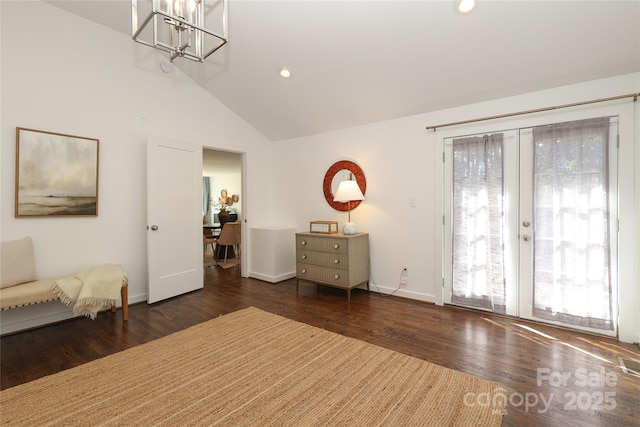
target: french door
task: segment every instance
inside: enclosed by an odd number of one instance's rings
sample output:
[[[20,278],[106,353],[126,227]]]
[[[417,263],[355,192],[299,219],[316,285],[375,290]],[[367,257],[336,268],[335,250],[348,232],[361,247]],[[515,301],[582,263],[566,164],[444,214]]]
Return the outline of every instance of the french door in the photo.
[[[616,167],[617,117],[604,117],[549,125],[449,138],[445,139],[445,302],[610,335],[616,335],[617,282],[616,265],[617,252]]]

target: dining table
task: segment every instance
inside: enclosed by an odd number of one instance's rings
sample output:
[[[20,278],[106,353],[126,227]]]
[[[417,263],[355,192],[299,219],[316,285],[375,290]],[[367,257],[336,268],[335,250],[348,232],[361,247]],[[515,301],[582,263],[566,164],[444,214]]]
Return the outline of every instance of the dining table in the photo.
[[[221,228],[221,224],[219,223],[206,223],[204,224],[203,225],[203,229],[209,229],[213,231],[215,235],[215,232],[216,230],[220,230]]]

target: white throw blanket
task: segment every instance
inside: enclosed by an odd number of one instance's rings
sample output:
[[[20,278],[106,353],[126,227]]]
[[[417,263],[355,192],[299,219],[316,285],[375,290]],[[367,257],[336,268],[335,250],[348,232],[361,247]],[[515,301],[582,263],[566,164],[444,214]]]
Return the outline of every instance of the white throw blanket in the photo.
[[[74,315],[83,315],[95,320],[98,312],[102,307],[115,305],[119,302],[120,294],[123,283],[124,271],[120,265],[112,264],[106,264],[76,274],[56,280],[52,285],[51,289],[65,305],[72,306]]]

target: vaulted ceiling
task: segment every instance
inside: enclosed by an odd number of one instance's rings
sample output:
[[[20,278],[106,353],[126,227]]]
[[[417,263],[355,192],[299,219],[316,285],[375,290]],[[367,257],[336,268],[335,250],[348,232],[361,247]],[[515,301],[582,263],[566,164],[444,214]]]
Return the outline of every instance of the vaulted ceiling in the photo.
[[[172,64],[188,74],[199,84],[271,140],[281,140],[422,113],[589,80],[640,71],[640,1],[480,1],[474,13],[463,15],[454,12],[454,0],[422,1],[230,0],[229,43],[202,64],[178,59]],[[131,4],[130,0],[88,1],[49,0],[52,4],[129,35],[131,22]],[[294,75],[288,80],[280,78],[278,69],[288,67]]]

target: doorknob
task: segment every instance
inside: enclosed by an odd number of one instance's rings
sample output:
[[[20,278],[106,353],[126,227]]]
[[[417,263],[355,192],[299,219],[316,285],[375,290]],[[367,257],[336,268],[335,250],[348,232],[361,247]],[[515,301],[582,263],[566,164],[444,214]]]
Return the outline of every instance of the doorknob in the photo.
[[[149,228],[153,231],[154,231],[158,230],[158,226],[157,225],[153,225]]]
[[[528,241],[530,240],[530,236],[528,235],[523,235],[522,237],[524,241]]]
[[[523,221],[522,225],[525,227],[528,227],[532,224],[528,221]]]

